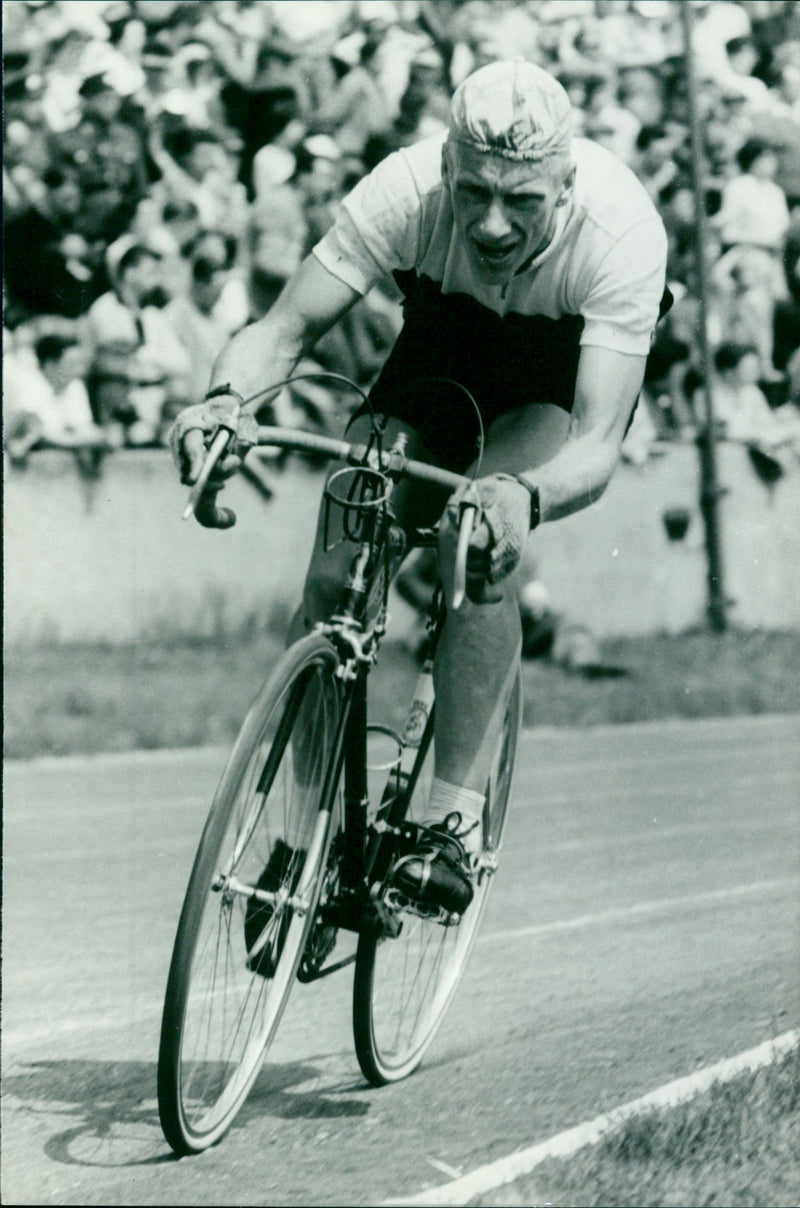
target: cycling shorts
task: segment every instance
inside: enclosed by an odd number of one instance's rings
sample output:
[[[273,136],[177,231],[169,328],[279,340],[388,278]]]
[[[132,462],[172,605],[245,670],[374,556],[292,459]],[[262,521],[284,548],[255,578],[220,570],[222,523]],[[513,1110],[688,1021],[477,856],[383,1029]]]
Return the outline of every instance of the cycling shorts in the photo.
[[[497,417],[523,406],[538,402],[554,404],[570,412],[573,406],[583,320],[581,315],[566,315],[556,320],[511,313],[502,317],[465,294],[441,294],[439,285],[413,272],[396,272],[395,277],[404,294],[404,326],[369,396],[374,411],[405,421],[416,430],[440,466],[462,473],[476,458],[481,434],[485,435]],[[666,291],[660,315],[665,314],[673,299]],[[366,414],[369,409],[365,404],[355,414]]]

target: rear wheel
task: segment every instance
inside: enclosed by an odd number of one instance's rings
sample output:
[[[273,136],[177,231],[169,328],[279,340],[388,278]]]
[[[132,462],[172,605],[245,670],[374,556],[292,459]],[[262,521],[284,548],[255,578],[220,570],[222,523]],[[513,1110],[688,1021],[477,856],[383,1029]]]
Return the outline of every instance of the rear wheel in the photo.
[[[314,634],[291,647],[269,679],[248,714],[220,782],[197,853],[177,931],[163,1012],[158,1074],[158,1098],[161,1123],[168,1142],[177,1153],[199,1152],[216,1142],[230,1126],[256,1078],[287,1001],[314,916],[332,836],[340,816],[337,798],[342,702],[336,672],[338,657],[329,641]]]
[[[457,925],[449,927],[401,909],[395,920],[403,925],[394,938],[363,934],[359,937],[354,984],[353,1017],[355,1045],[359,1063],[368,1082],[377,1086],[400,1080],[410,1074],[420,1063],[438,1028],[460,978],[479,925],[491,885],[506,818],[521,718],[522,699],[521,676],[516,676],[489,778],[484,815],[484,846],[474,899]],[[422,764],[405,816],[419,822],[427,802],[433,770],[433,743],[420,747]]]

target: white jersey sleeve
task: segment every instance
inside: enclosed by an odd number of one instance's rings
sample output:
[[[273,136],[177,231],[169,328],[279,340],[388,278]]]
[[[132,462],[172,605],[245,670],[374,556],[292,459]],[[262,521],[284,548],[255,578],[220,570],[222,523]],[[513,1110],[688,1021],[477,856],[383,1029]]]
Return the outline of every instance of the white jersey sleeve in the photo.
[[[326,269],[359,293],[365,294],[383,277],[395,270],[414,267],[418,258],[422,217],[423,197],[407,156],[402,152],[395,152],[379,163],[371,173],[362,179],[343,201],[334,225],[314,248],[313,253]]]
[[[585,322],[580,341],[582,345],[595,345],[634,355],[647,355],[659,315],[659,307],[664,289],[667,246],[666,232],[660,219],[655,217],[643,221],[631,228],[616,242],[597,268],[580,309]]]

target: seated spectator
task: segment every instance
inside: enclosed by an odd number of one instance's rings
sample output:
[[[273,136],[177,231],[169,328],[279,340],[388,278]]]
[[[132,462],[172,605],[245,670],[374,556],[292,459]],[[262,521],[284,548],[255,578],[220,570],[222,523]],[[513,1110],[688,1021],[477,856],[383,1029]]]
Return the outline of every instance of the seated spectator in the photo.
[[[760,381],[772,382],[778,375],[773,362],[773,336],[774,314],[778,288],[783,294],[783,282],[780,266],[759,249],[751,246],[739,246],[731,249],[719,259],[712,269],[711,277],[722,301],[722,340],[751,345],[757,350],[760,366]]]
[[[635,154],[636,139],[641,128],[638,118],[619,103],[615,76],[609,73],[603,77],[594,79],[588,86],[586,111],[584,118],[586,137],[603,145],[625,163],[632,164]]]
[[[86,356],[75,334],[42,334],[34,341],[35,363],[17,366],[6,378],[4,393],[6,448],[13,463],[23,464],[31,449],[45,446],[63,448],[106,448],[107,444],[104,434],[94,421],[87,391],[83,378],[86,368]]]
[[[742,55],[734,65],[731,60],[731,50],[736,57],[743,44],[750,43],[752,29],[750,19],[743,4],[711,0],[694,0],[695,16],[693,35],[693,48],[700,82],[711,81],[723,89],[735,90],[740,88],[744,77],[742,70],[744,59]]]
[[[636,153],[632,166],[654,203],[658,206],[663,190],[677,177],[679,169],[675,161],[675,141],[663,124],[645,126],[640,129],[635,142]]]
[[[736,157],[740,173],[723,187],[720,212],[715,216],[715,223],[720,232],[724,247],[747,244],[775,254],[781,251],[790,220],[785,194],[775,180],[778,164],[776,155],[769,145],[758,139],[748,139],[740,149]]]
[[[165,423],[173,411],[189,401],[190,360],[162,309],[168,298],[160,280],[160,256],[131,236],[124,236],[109,248],[107,259],[112,289],[97,299],[88,312],[86,329],[92,360],[92,380],[95,409],[101,423],[113,425],[118,443],[147,444],[160,440]]]
[[[189,394],[192,399],[201,399],[208,387],[214,360],[232,334],[247,322],[249,310],[247,293],[244,281],[231,274],[237,259],[236,240],[222,232],[201,231],[183,250],[189,269],[189,281],[186,291],[171,300],[164,311],[180,343],[190,357]]]
[[[793,445],[797,449],[800,436],[800,417],[794,407],[788,406],[772,410],[759,386],[759,361],[757,349],[751,345],[728,342],[722,344],[714,355],[715,374],[712,383],[714,415],[725,439],[742,443],[764,450],[773,450],[783,445]],[[702,406],[702,401],[695,396],[695,407]]]
[[[83,315],[102,289],[102,277],[92,256],[92,250],[84,237],[75,231],[74,223],[82,205],[82,197],[76,174],[70,168],[49,168],[44,177],[45,190],[37,206],[9,220],[4,226],[3,253],[3,270],[10,303],[29,315],[52,314],[72,318]]]

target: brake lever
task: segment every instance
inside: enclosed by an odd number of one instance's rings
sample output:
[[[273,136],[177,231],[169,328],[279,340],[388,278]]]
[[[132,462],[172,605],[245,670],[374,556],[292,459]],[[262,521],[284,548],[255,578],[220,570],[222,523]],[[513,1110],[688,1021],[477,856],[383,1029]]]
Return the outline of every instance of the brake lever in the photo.
[[[196,509],[205,491],[210,477],[215,467],[227,448],[236,433],[231,429],[221,425],[210,445],[197,480],[191,489],[181,519],[186,520],[195,514]]]
[[[476,504],[462,504],[455,563],[452,608],[457,611],[462,605],[466,592],[466,573],[468,552],[476,515],[478,510]]]

